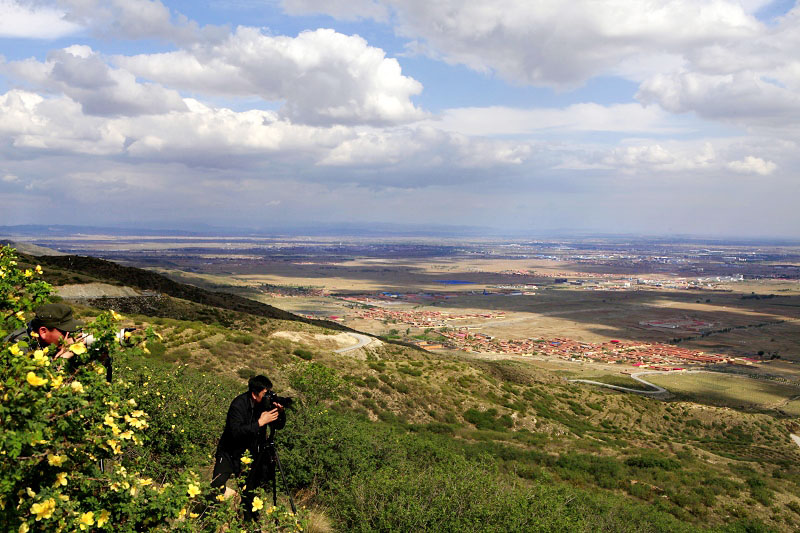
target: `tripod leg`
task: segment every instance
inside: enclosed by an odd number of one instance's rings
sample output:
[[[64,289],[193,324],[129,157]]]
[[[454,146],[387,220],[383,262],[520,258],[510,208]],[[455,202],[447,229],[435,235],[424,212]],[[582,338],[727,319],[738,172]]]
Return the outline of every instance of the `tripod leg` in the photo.
[[[272,481],[272,488],[273,502],[273,506],[277,506],[277,487],[276,489],[277,483],[276,478],[273,472]]]

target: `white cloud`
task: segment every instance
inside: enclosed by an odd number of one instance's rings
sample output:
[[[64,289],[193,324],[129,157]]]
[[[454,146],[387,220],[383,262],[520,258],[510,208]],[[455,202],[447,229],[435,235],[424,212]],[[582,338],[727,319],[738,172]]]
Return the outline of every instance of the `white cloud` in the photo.
[[[20,178],[17,176],[13,174],[8,173],[4,175],[3,176],[0,180],[1,181],[8,183],[12,183],[19,182]]]
[[[643,58],[662,53],[680,56],[689,49],[706,44],[754,37],[763,26],[735,0],[673,0],[632,2],[628,0],[608,0],[601,2],[591,0],[522,2],[514,0],[500,0],[492,2],[465,2],[461,0],[383,0],[381,4],[392,9],[397,33],[419,41],[418,47],[448,62],[462,64],[479,71],[491,71],[510,81],[557,87],[575,86],[596,75],[618,71],[621,63],[639,57],[635,71],[644,67]],[[287,10],[298,9],[336,14],[321,0],[283,0]],[[650,72],[661,68],[656,64],[650,66]]]
[[[165,41],[181,43],[190,43],[200,39],[219,35],[224,29],[213,26],[199,27],[197,23],[178,13],[174,14],[159,0],[58,0],[66,10],[68,20],[89,28],[92,32],[104,38],[147,39],[160,39]]]
[[[320,164],[334,166],[390,166],[399,165],[405,168],[439,168],[443,167],[470,168],[486,168],[495,166],[518,165],[526,160],[531,153],[532,149],[529,143],[519,142],[496,141],[469,137],[459,134],[445,132],[425,125],[413,128],[399,128],[391,130],[375,130],[359,132],[354,138],[346,140],[330,151]]]
[[[121,157],[141,161],[175,162],[192,167],[255,169],[267,164],[277,164],[296,169],[297,179],[318,179],[315,167],[394,167],[397,172],[407,169],[452,168],[482,168],[519,165],[531,154],[529,143],[498,141],[469,137],[428,127],[410,128],[356,128],[345,126],[322,127],[297,124],[281,118],[274,111],[254,110],[238,112],[229,109],[210,107],[194,99],[184,99],[186,110],[131,116],[104,117],[87,115],[78,103],[68,97],[45,98],[35,93],[15,90],[0,96],[0,143],[41,154],[70,153]],[[368,176],[353,176],[347,178],[353,181],[370,180]],[[389,180],[402,180],[398,173]]]
[[[745,159],[730,162],[727,166],[731,170],[738,173],[747,174],[757,174],[763,176],[772,174],[776,170],[777,165],[771,161],[766,161],[758,157],[750,156],[743,158]]]
[[[65,49],[50,51],[45,62],[40,62],[33,58],[21,61],[10,62],[2,66],[3,70],[49,93],[63,94],[81,105],[85,113],[92,115],[115,116],[166,112],[172,110],[185,110],[186,108],[178,92],[152,83],[138,83],[132,74],[124,70],[110,68],[99,55],[95,54],[88,46],[72,46]]]
[[[80,31],[80,25],[66,20],[66,11],[50,6],[43,6],[31,1],[25,2],[14,0],[0,0],[0,38],[16,38],[53,39],[63,37]]]
[[[800,7],[796,7],[778,20],[777,25],[763,30],[749,39],[741,39],[724,42],[710,42],[687,51],[685,65],[653,74],[643,81],[637,96],[642,102],[656,102],[668,110],[677,113],[694,112],[701,116],[756,127],[794,129],[800,116],[800,60],[796,52],[800,47]]]
[[[544,108],[524,109],[499,106],[476,108],[455,108],[444,111],[439,119],[428,121],[433,126],[444,130],[458,132],[466,135],[487,136],[500,135],[547,134],[562,132],[628,132],[673,133],[679,130],[669,123],[669,118],[665,112],[657,106],[646,107],[640,104],[617,104],[606,106],[593,103],[580,103],[561,108]]]
[[[16,149],[31,149],[40,151],[81,153],[98,155],[119,153],[125,141],[125,137],[108,122],[100,118],[84,116],[80,105],[68,98],[46,99],[37,94],[24,91],[12,90],[0,96],[0,137],[3,141],[0,145],[7,143]]]
[[[402,74],[399,63],[394,58],[387,58],[382,50],[370,46],[361,37],[344,35],[331,30],[305,31],[295,37],[265,35],[255,28],[240,27],[223,42],[199,45],[175,52],[115,58],[116,63],[139,76],[193,92],[231,96],[257,96],[269,101],[283,101],[281,115],[297,122],[312,124],[387,124],[419,120],[425,114],[415,106],[410,98],[423,90],[420,83]]]

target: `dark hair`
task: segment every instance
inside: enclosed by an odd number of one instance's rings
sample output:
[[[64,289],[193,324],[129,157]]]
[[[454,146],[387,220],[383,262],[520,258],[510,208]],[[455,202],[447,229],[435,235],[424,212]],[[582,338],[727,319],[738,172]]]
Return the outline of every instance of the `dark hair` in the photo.
[[[30,322],[29,327],[32,332],[36,332],[38,335],[38,331],[40,327],[46,327],[43,322],[41,318],[34,316],[34,317]]]
[[[257,394],[263,390],[272,388],[272,382],[265,376],[261,375],[257,375],[250,378],[248,382],[248,388],[249,392]]]

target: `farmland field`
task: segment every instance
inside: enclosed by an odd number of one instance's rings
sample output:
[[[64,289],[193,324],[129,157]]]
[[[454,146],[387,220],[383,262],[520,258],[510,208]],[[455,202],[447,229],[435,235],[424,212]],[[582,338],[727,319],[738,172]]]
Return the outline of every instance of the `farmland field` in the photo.
[[[764,380],[713,372],[702,372],[700,373],[650,374],[644,377],[648,381],[666,388],[683,399],[700,403],[743,408],[770,409],[778,409],[795,414],[800,406],[797,400],[800,396],[800,388]]]

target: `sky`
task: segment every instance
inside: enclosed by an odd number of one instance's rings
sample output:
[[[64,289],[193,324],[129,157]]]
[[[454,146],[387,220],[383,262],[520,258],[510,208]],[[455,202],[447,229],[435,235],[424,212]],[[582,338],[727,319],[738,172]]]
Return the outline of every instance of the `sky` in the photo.
[[[0,225],[51,224],[165,228],[237,227],[266,231],[292,226],[360,225],[467,226],[492,234],[539,235],[572,233],[800,238],[800,8],[791,0],[351,0],[0,0]]]

